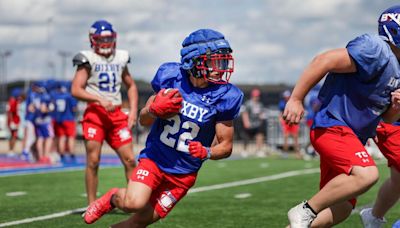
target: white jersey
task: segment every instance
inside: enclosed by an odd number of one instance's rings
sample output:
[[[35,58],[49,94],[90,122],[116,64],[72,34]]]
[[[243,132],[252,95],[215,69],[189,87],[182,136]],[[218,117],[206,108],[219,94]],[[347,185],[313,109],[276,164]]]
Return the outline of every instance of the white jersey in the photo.
[[[128,52],[124,50],[116,50],[114,55],[107,58],[103,56],[97,54],[91,50],[86,51],[82,51],[77,55],[83,55],[88,60],[91,67],[91,71],[88,80],[87,79],[86,91],[90,93],[101,97],[113,103],[113,105],[121,105],[122,103],[121,92],[120,92],[122,80],[122,75],[123,71],[129,62],[130,58]]]

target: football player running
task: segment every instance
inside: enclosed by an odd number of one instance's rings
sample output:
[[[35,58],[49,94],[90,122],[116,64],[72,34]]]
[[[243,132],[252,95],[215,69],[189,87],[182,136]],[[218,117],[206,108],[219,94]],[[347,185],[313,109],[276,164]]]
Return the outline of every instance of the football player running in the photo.
[[[395,203],[399,200],[400,194],[400,119],[396,123],[390,124],[382,122],[377,126],[377,135],[374,139],[380,150],[387,159],[390,170],[390,176],[381,186],[374,204],[372,208],[365,208],[360,213],[364,227],[373,228],[378,228],[383,227],[386,220],[384,216]],[[400,47],[400,5],[396,5],[386,10],[379,19],[379,34],[384,38],[390,40],[390,36],[395,46]]]
[[[319,93],[321,108],[316,114],[310,135],[311,142],[316,151],[320,154],[320,167],[321,171],[320,190],[307,201],[303,202],[289,210],[288,217],[292,228],[303,227],[330,227],[343,221],[349,216],[356,203],[356,198],[375,184],[378,179],[378,170],[372,158],[364,147],[367,139],[375,135],[377,125],[382,119],[386,122],[393,122],[399,119],[400,81],[400,26],[399,19],[400,7],[395,7],[384,12],[379,19],[379,36],[366,34],[357,37],[349,42],[345,48],[333,49],[316,56],[303,73],[296,85],[283,113],[283,117],[288,123],[298,124],[304,113],[303,100],[308,91],[327,74],[325,81]]]
[[[228,81],[234,69],[233,64],[232,50],[228,42],[221,33],[210,29],[200,29],[190,34],[182,43],[181,56],[181,63],[166,63],[161,65],[151,83],[156,94],[149,98],[146,105],[140,112],[140,124],[147,126],[152,126],[146,142],[146,147],[141,152],[138,165],[132,173],[127,188],[114,188],[90,205],[86,211],[84,218],[86,223],[93,223],[103,215],[116,207],[128,213],[135,213],[130,218],[112,226],[115,227],[144,227],[165,217],[194,184],[196,179],[197,173],[203,162],[209,159],[216,160],[229,157],[232,151],[233,131],[233,121],[238,115],[244,94]],[[212,145],[215,135],[217,143]],[[175,88],[175,90],[165,90],[168,88]]]
[[[125,170],[126,179],[128,180],[132,171],[135,166],[135,162],[132,145],[131,128],[136,124],[137,116],[138,95],[135,83],[129,72],[127,65],[131,60],[127,51],[116,49],[116,33],[110,23],[104,20],[99,20],[92,25],[89,32],[89,36],[92,50],[82,51],[77,54],[73,59],[73,63],[77,68],[72,84],[71,92],[73,96],[88,103],[86,110],[84,114],[82,124],[87,157],[86,174],[85,178],[88,203],[89,204],[95,200],[96,196],[98,181],[98,171],[102,144],[104,140],[114,149],[120,158]],[[120,91],[122,82],[126,85],[130,109],[128,116],[121,111],[122,100]]]

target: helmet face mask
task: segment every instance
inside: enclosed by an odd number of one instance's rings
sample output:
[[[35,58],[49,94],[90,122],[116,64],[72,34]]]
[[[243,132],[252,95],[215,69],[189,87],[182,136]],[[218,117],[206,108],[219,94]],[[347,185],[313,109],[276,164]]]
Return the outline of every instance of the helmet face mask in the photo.
[[[113,29],[111,24],[110,23],[106,21],[100,20],[101,21],[96,21],[91,27],[89,33],[89,37],[92,49],[98,54],[107,57],[113,54],[114,54],[116,47],[116,33]]]
[[[379,34],[384,40],[388,41],[397,47],[400,48],[400,5],[398,5],[389,8],[383,12],[380,16],[378,20],[378,30]]]
[[[201,55],[195,60],[196,63],[194,67],[198,74],[194,73],[199,77],[203,77],[206,80],[213,83],[220,84],[228,84],[230,77],[234,70],[234,61],[233,56],[227,51],[224,53],[220,53]]]

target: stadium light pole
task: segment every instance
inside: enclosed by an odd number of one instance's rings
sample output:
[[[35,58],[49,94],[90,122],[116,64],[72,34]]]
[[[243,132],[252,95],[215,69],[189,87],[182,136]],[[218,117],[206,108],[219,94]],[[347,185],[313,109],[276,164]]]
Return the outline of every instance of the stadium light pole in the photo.
[[[66,75],[66,71],[67,57],[68,59],[70,55],[71,57],[71,53],[66,51],[60,50],[59,49],[58,54],[61,58],[61,73],[63,78],[61,79],[65,80],[67,78]]]
[[[2,81],[1,85],[2,85],[1,95],[1,99],[4,100],[8,99],[7,98],[7,80],[8,82],[7,75],[7,58],[11,56],[12,55],[12,51],[10,50],[3,50],[5,51],[0,51],[0,56],[2,71],[1,77]]]

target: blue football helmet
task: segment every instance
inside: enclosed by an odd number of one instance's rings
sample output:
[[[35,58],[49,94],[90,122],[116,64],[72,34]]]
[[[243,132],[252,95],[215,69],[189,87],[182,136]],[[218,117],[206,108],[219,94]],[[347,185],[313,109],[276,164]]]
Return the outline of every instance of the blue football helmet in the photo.
[[[378,20],[378,31],[380,36],[385,40],[390,42],[397,47],[400,48],[400,5],[396,5],[389,8],[384,11],[380,16]]]
[[[185,39],[182,44],[181,57],[182,68],[191,72],[191,75],[197,78],[203,78],[213,83],[220,84],[225,84],[229,82],[230,77],[234,70],[234,60],[231,54],[232,50],[227,40],[225,40],[224,35],[214,30],[208,29],[201,29],[192,33],[187,37]]]
[[[116,33],[113,29],[112,25],[108,22],[104,20],[99,20],[95,22],[94,22],[89,31],[89,37],[91,45],[91,46],[96,53],[103,56],[107,57],[111,55],[115,52],[116,44]]]

